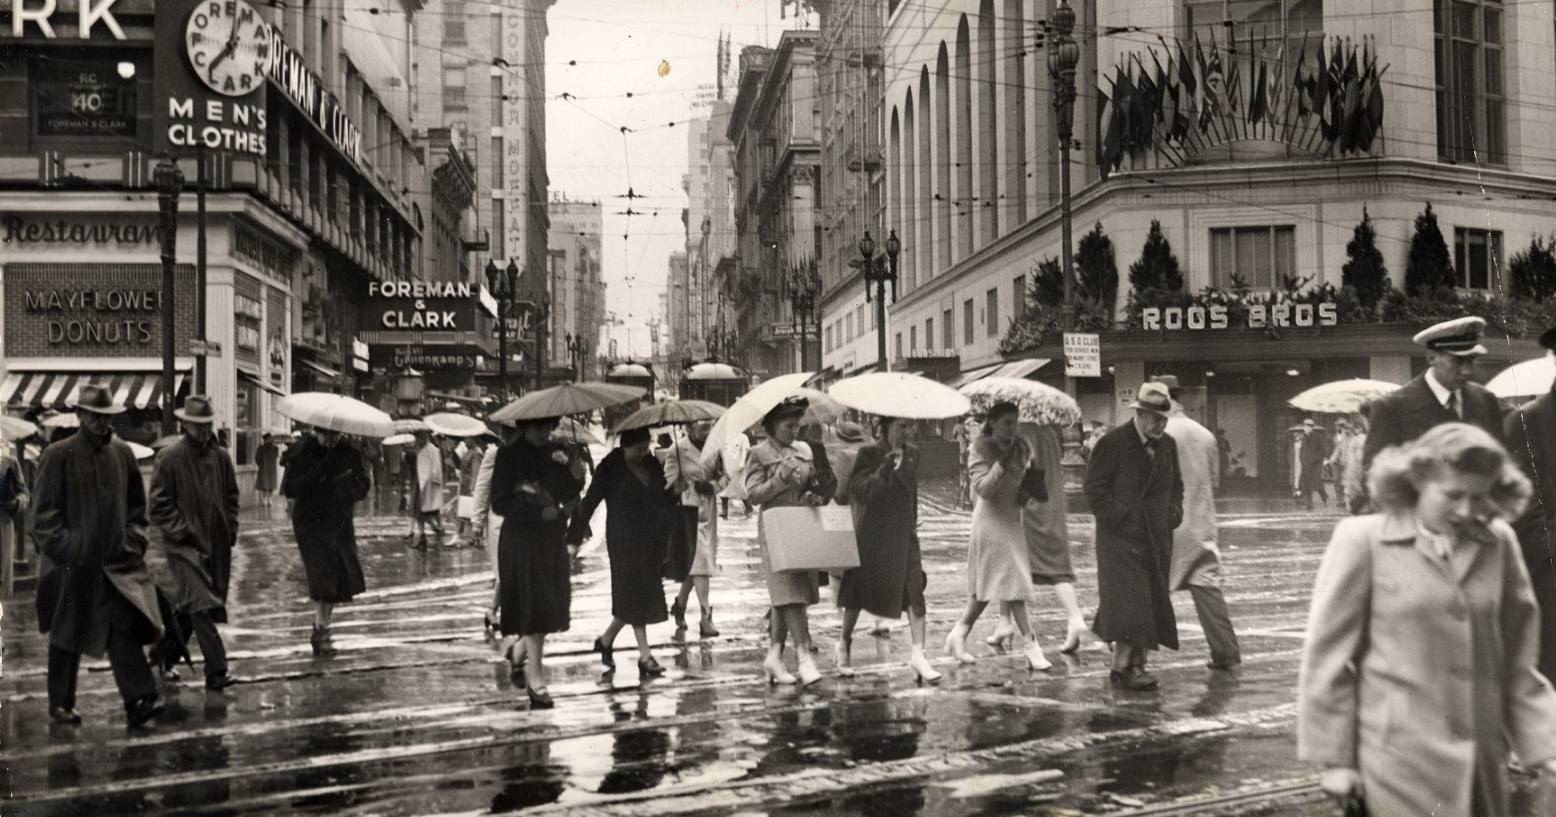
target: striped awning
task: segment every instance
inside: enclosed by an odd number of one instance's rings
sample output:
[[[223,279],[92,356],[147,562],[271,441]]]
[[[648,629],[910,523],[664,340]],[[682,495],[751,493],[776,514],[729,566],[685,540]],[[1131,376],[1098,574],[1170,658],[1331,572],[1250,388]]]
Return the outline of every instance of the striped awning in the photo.
[[[8,373],[0,387],[0,404],[14,408],[30,407],[64,409],[76,397],[82,385],[93,384],[104,386],[112,392],[115,402],[137,410],[160,406],[162,398],[162,376],[160,371],[85,372],[63,371],[13,371]],[[187,371],[176,371],[174,377],[175,394],[182,389]]]

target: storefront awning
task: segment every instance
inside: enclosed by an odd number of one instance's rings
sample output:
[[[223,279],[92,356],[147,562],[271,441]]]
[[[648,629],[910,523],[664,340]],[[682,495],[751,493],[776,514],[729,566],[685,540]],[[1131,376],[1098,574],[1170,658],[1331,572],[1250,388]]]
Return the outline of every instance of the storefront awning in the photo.
[[[957,378],[951,381],[948,385],[953,388],[958,388],[983,377],[990,375],[997,369],[1006,364],[998,363],[981,367],[967,371]]]
[[[116,403],[137,409],[160,406],[162,399],[162,372],[145,370],[112,372],[90,371],[46,371],[10,371],[0,386],[0,403],[13,408],[31,407],[65,409],[84,384],[98,384],[110,389]],[[174,373],[174,393],[182,391],[187,372],[185,368]]]
[[[987,377],[1000,377],[1025,378],[1038,370],[1051,361],[1051,359],[1035,358],[1004,363],[992,364],[968,371],[948,384],[954,388],[959,388],[977,380]]]
[[[306,367],[331,380],[340,377],[340,372],[305,358],[298,358],[297,361],[301,363]]]
[[[243,369],[237,369],[239,376],[259,388],[276,396],[283,397],[288,396],[288,392],[285,390],[267,382],[260,376]]]

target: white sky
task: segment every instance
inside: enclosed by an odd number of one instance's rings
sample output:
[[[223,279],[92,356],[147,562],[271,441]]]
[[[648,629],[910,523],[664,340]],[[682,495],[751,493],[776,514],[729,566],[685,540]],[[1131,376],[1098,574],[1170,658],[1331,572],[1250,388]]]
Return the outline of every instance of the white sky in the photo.
[[[685,236],[679,215],[687,200],[680,181],[687,170],[687,120],[708,112],[693,105],[699,86],[715,85],[717,41],[721,31],[730,31],[733,51],[725,97],[733,101],[740,47],[773,44],[785,27],[800,27],[792,16],[780,21],[778,0],[561,0],[548,12],[549,36],[546,44],[547,124],[547,159],[551,193],[565,192],[571,199],[600,199],[604,211],[603,274],[608,285],[607,308],[626,324],[609,328],[621,354],[646,356],[651,352],[648,324],[657,311],[671,253],[684,248]],[[627,216],[629,185],[640,198],[629,201],[632,209],[645,215]],[[659,76],[661,61],[669,62],[669,74]],[[577,97],[576,102],[559,98],[564,92]],[[621,125],[633,130],[623,138]]]

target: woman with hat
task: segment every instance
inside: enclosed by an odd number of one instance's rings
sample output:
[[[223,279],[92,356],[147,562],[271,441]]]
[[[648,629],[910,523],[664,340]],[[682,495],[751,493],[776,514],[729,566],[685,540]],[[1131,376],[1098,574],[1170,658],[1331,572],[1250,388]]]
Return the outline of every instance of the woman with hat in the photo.
[[[354,505],[366,497],[372,486],[365,461],[345,434],[321,427],[304,434],[299,443],[289,448],[284,459],[285,474],[281,486],[283,495],[293,500],[292,520],[307,579],[309,596],[315,606],[311,645],[315,656],[327,657],[336,654],[329,629],[334,605],[350,602],[355,595],[365,591],[365,579],[359,559],[354,531]]]
[[[838,602],[844,609],[842,636],[837,648],[838,673],[851,676],[851,639],[861,610],[867,610],[882,620],[898,620],[905,608],[909,614],[912,649],[909,664],[921,682],[935,683],[942,677],[930,664],[924,652],[926,632],[925,574],[923,570],[917,532],[917,481],[918,449],[907,442],[912,423],[889,417],[881,417],[877,437],[880,442],[860,449],[851,469],[847,494],[853,506],[861,566],[843,574]]]
[[[825,503],[827,498],[815,492],[816,472],[812,447],[797,441],[799,427],[808,407],[808,400],[795,396],[786,399],[767,413],[761,421],[768,438],[752,448],[743,478],[749,500],[764,510],[782,507],[817,506]],[[819,601],[817,573],[805,571],[773,572],[765,544],[765,521],[759,517],[758,541],[762,543],[762,567],[770,597],[770,645],[763,667],[770,683],[793,684],[797,680],[785,668],[782,657],[784,643],[792,635],[797,655],[800,684],[809,686],[822,678],[812,658],[807,606]]]
[[[519,636],[523,679],[532,708],[550,708],[554,705],[546,686],[543,658],[545,636],[567,630],[570,624],[570,566],[577,549],[564,543],[569,519],[576,505],[582,484],[568,467],[568,454],[549,440],[558,423],[557,418],[541,418],[517,422],[518,438],[500,448],[492,469],[490,509],[504,518],[499,544],[500,628],[503,634]]]
[[[1031,670],[1044,670],[1052,666],[1032,632],[1026,613],[1026,601],[1033,591],[1023,517],[1022,482],[1035,455],[1030,445],[1018,435],[1019,409],[1015,404],[1004,400],[991,406],[981,434],[972,445],[969,458],[970,481],[975,498],[968,555],[968,582],[970,598],[966,610],[946,640],[946,651],[962,663],[974,663],[974,657],[966,651],[965,640],[989,602],[998,602],[1026,640],[1025,658]]]
[[[668,491],[662,464],[649,450],[650,434],[646,428],[622,431],[618,447],[601,460],[585,497],[573,514],[566,541],[574,548],[590,535],[590,521],[601,502],[607,503],[606,545],[611,569],[612,620],[603,634],[592,643],[607,670],[616,668],[612,652],[616,636],[624,626],[632,626],[638,649],[638,666],[640,678],[656,677],[665,671],[652,656],[646,626],[669,619],[660,577],[670,531],[668,526],[676,511],[676,495]]]

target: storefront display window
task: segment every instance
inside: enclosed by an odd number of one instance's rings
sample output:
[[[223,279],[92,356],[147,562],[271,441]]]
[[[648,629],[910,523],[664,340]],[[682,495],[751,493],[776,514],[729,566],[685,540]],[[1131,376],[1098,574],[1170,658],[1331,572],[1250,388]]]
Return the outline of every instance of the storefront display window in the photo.
[[[252,452],[257,445],[258,430],[254,428],[256,419],[259,415],[258,406],[258,390],[254,385],[243,378],[239,378],[235,391],[235,411],[233,422],[236,432],[236,438],[232,452],[237,465],[241,466],[253,464]]]

